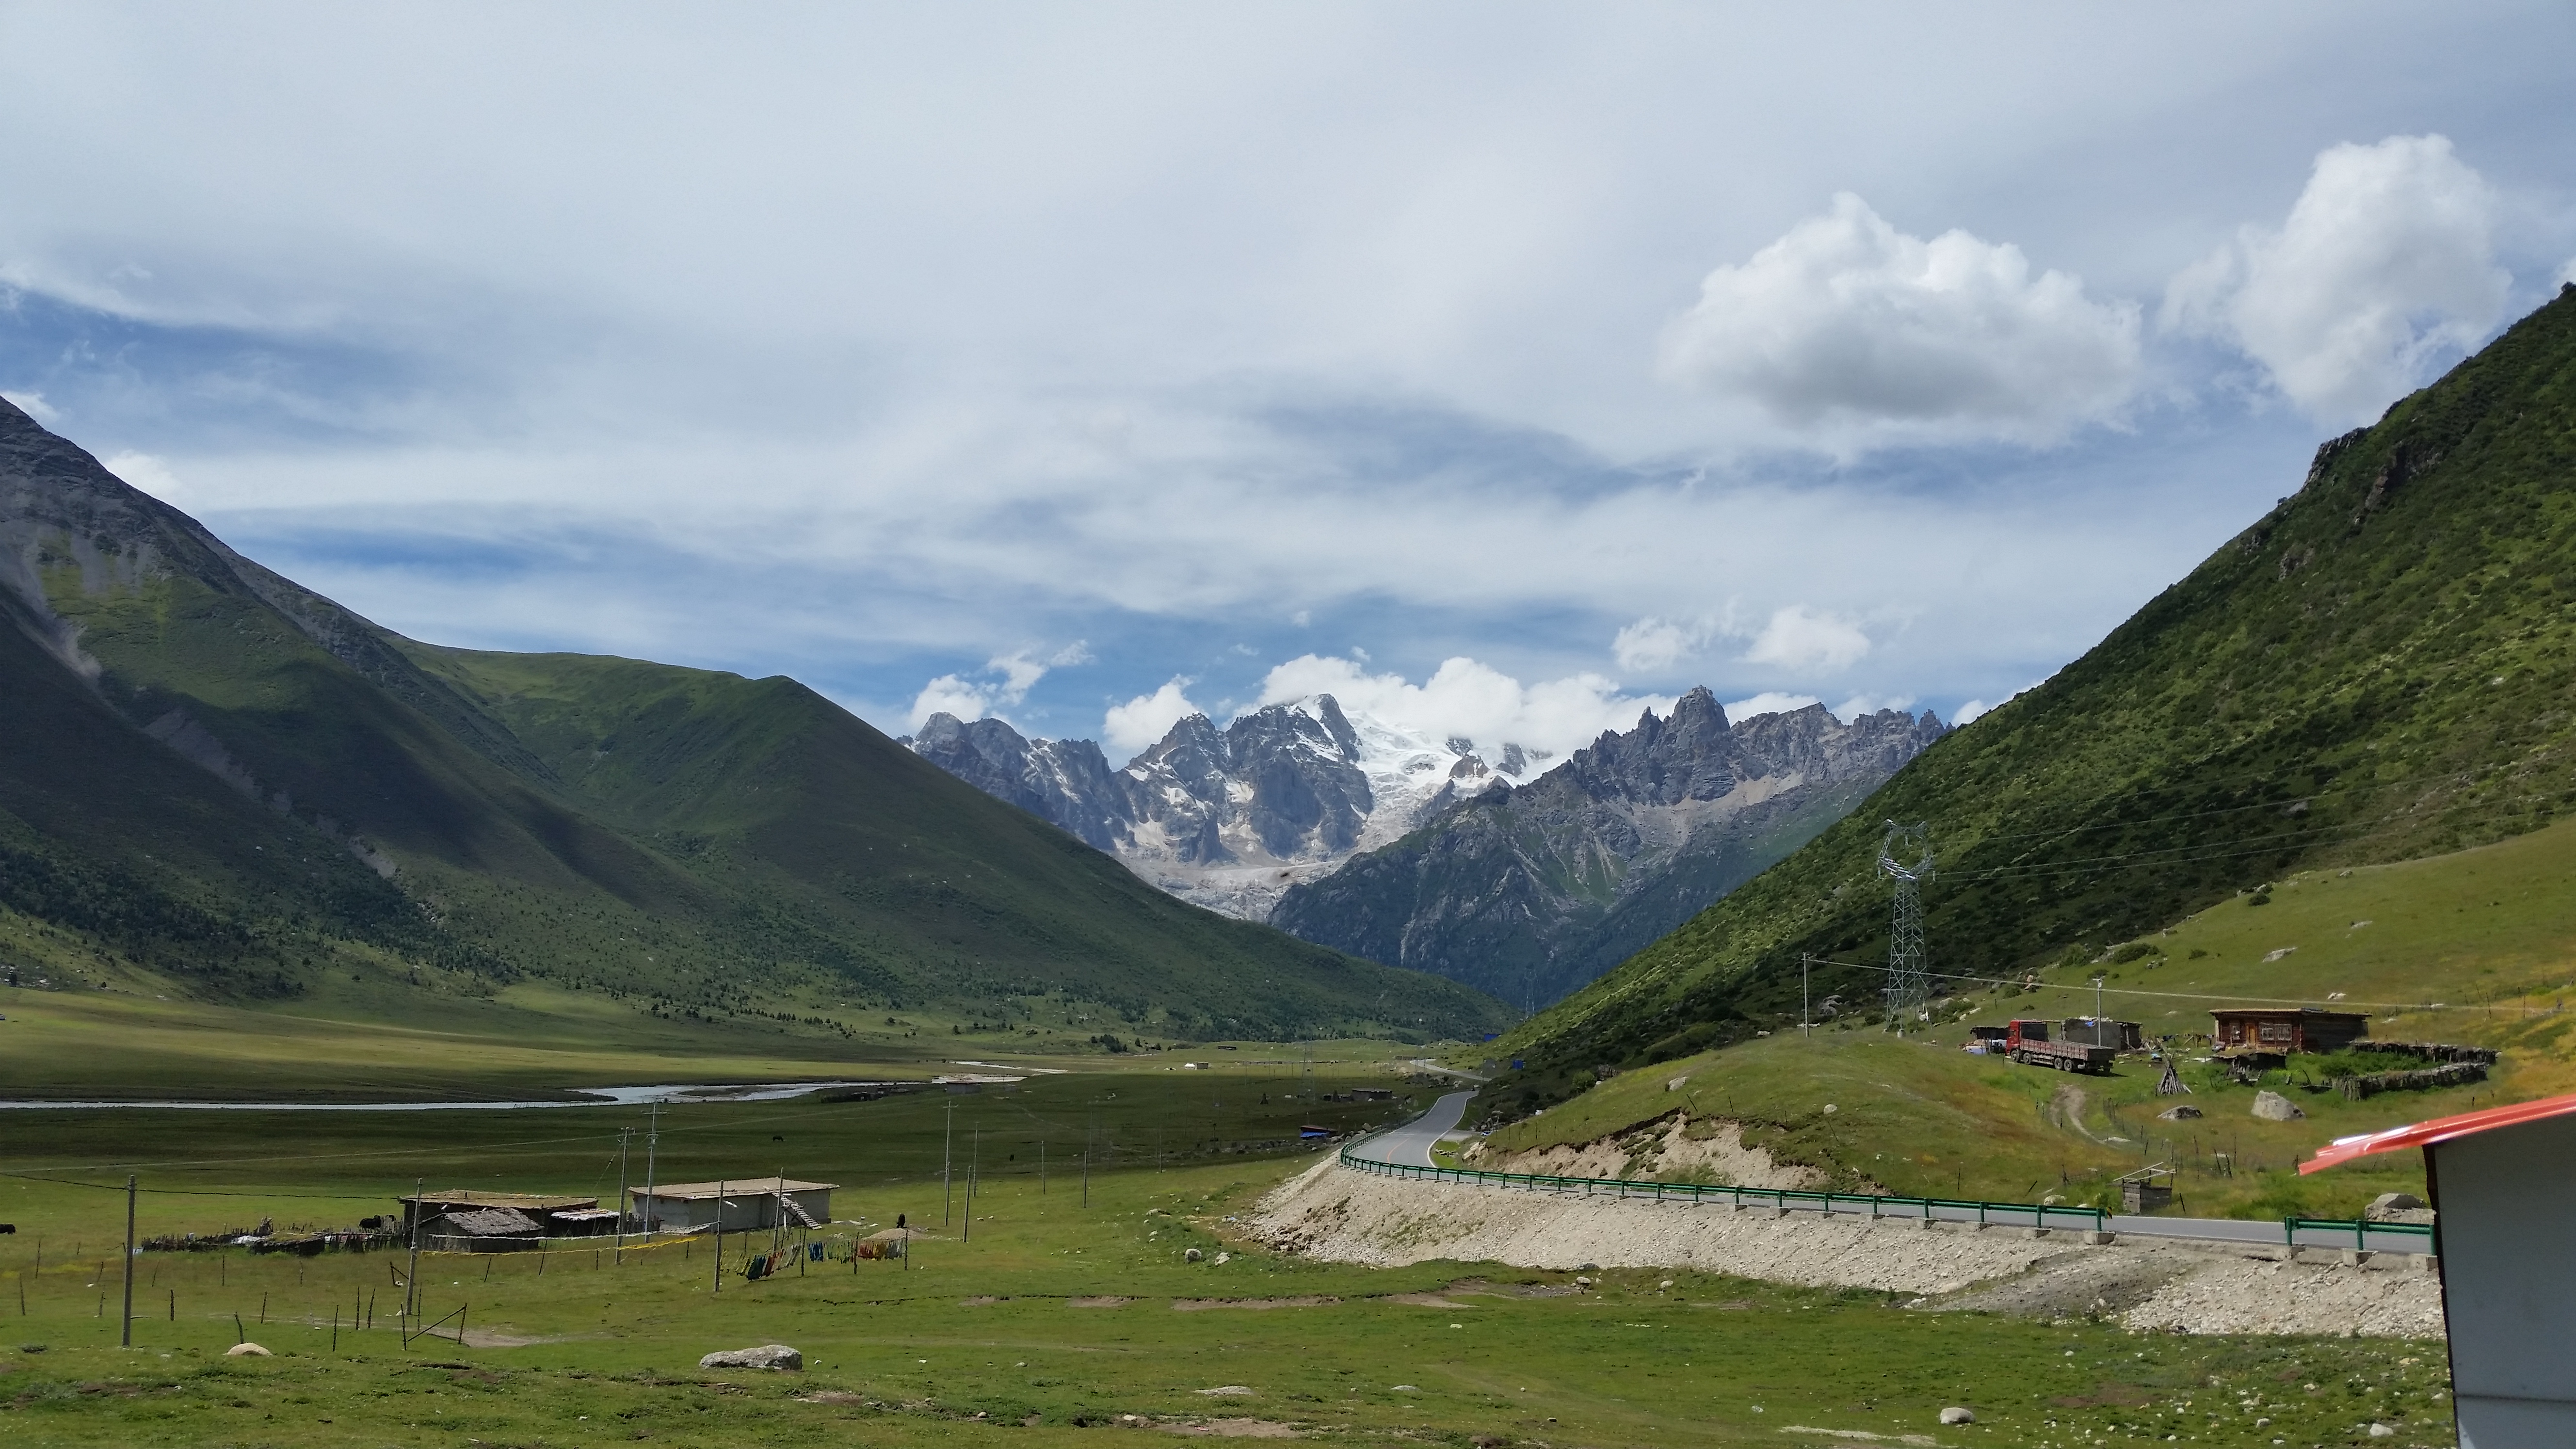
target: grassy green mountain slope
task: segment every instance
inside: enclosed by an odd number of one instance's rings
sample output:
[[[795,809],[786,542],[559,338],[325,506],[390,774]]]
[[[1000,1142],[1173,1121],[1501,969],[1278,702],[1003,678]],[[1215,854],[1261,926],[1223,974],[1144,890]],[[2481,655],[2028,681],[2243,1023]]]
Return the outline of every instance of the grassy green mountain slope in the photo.
[[[1872,1021],[1837,1018],[1803,1038],[1793,1029],[1620,1075],[1492,1134],[1484,1157],[1625,1134],[1674,1112],[1744,1124],[1750,1141],[1848,1186],[1872,1182],[1900,1192],[2026,1201],[2052,1190],[2072,1199],[2107,1199],[2113,1177],[2152,1161],[2173,1164],[2188,1212],[2349,1217],[2380,1191],[2423,1191],[2421,1161],[2399,1153],[2302,1179],[2290,1167],[2333,1138],[2491,1105],[2576,1091],[2576,989],[2576,820],[2500,842],[2419,860],[2291,873],[2278,880],[2264,907],[2235,896],[2120,948],[2109,962],[2039,969],[2027,988],[1966,990],[1949,1000],[1937,1023],[1900,1040]],[[2076,1077],[1959,1052],[1973,1024],[2093,1013],[2099,974],[2105,1008],[2160,1035],[2210,1031],[2210,1008],[2259,1001],[2317,1001],[2369,1012],[2381,1040],[2459,1043],[2497,1048],[2502,1058],[2486,1081],[2349,1100],[2334,1089],[2337,1073],[2383,1070],[2386,1064],[2301,1056],[2257,1083],[2234,1082],[2212,1062],[2182,1062],[2198,1118],[2170,1121],[2153,1062],[2123,1062],[2111,1077]],[[2252,1117],[2252,1096],[2263,1088],[2287,1095],[2306,1115],[2284,1123]]]
[[[1801,953],[1867,965],[1885,960],[1889,893],[1874,867],[1881,820],[1930,821],[1941,875],[1924,896],[1935,970],[1990,976],[2075,960],[2301,868],[2419,857],[2532,831],[2576,801],[2576,373],[2576,288],[2570,288],[2435,385],[2395,405],[2379,424],[2327,443],[2299,490],[2053,679],[1927,749],[1850,819],[1509,1038],[1533,1071],[1520,1085],[1543,1100],[1595,1063],[1670,1059],[1797,1019]],[[1826,967],[1817,988],[1863,998],[1879,990],[1876,972]]]
[[[0,776],[0,949],[54,977],[130,969],[199,997],[294,999],[364,1015],[414,1016],[370,994],[378,978],[455,1001],[545,982],[669,1022],[753,1021],[839,1041],[975,1022],[991,1034],[1286,1037],[1396,1031],[1432,1036],[1495,1024],[1500,1007],[1472,990],[1350,958],[1170,901],[1097,852],[949,777],[800,685],[618,660],[468,654],[405,641],[240,557],[189,518],[115,480],[82,451],[0,402],[0,690],[11,711]]]

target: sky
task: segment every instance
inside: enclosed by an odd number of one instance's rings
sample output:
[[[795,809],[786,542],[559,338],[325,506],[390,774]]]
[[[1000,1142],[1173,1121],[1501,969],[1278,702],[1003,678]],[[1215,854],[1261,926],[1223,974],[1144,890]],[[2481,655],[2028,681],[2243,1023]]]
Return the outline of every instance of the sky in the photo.
[[[940,708],[1133,753],[1192,710],[1217,718],[1318,691],[1431,733],[1564,752],[1704,684],[1732,709],[1906,707],[1966,720],[2054,672],[2298,485],[2319,442],[2368,421],[2576,278],[2576,8],[2534,4],[1576,6],[1479,3],[1158,5],[27,5],[0,0],[0,392],[263,562],[412,637],[469,648],[598,651],[806,682],[894,735]]]

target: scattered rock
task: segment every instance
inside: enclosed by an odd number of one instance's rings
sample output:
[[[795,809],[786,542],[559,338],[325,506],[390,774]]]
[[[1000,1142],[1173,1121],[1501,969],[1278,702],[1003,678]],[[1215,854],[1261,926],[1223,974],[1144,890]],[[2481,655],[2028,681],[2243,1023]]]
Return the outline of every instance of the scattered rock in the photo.
[[[1670,1291],[1675,1285],[1674,1280],[1669,1279],[1665,1279],[1660,1281],[1658,1286],[1660,1290]]]
[[[225,1351],[227,1357],[273,1357],[271,1351],[256,1343],[250,1342],[240,1342]]]
[[[770,1344],[747,1349],[709,1353],[700,1360],[701,1369],[764,1369],[801,1371],[805,1365],[800,1351],[786,1345]]]
[[[2205,1116],[2201,1108],[2183,1103],[2158,1114],[2160,1119],[2172,1121],[2199,1119]]]
[[[1392,1387],[1390,1391],[1398,1393],[1420,1393],[1419,1387],[1411,1384],[1399,1384]]]
[[[1587,1288],[1593,1286],[1593,1279],[1588,1276],[1579,1275],[1573,1280],[1578,1287]]]
[[[1202,1396],[1252,1396],[1255,1391],[1248,1386],[1240,1385],[1226,1385],[1195,1391]]]
[[[1972,1410],[1963,1406],[1950,1406],[1940,1410],[1939,1422],[1945,1425],[1971,1424],[1976,1422],[1976,1416]]]
[[[1222,1265],[1226,1263],[1230,1260],[1230,1252],[1220,1251],[1213,1260],[1214,1264],[1218,1265]]]
[[[2394,1437],[2397,1431],[2392,1427],[2384,1423],[2374,1422],[2368,1426],[2367,1434],[2373,1438],[2385,1438]]]
[[[2303,1110],[2280,1094],[2267,1090],[2258,1091],[2252,1107],[2252,1114],[2259,1119],[2271,1121],[2289,1121],[2303,1119],[2306,1115]]]
[[[1184,1257],[1186,1262],[1196,1263],[1202,1260],[1202,1251],[1196,1248],[1185,1249]]]
[[[2421,1199],[2411,1194],[2402,1192],[2390,1192],[2378,1196],[2368,1205],[2365,1214],[2368,1219],[2384,1221],[2392,1219],[2398,1213],[2424,1209],[2426,1205]]]

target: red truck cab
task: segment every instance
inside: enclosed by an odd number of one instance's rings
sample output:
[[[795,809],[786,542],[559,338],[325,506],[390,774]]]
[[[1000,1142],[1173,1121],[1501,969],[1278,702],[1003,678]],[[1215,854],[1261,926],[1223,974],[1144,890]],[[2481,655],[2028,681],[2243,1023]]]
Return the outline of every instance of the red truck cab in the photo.
[[[2005,1044],[2008,1051],[2018,1049],[2026,1042],[2045,1042],[2049,1040],[2049,1023],[2044,1020],[2015,1019],[2007,1023]]]

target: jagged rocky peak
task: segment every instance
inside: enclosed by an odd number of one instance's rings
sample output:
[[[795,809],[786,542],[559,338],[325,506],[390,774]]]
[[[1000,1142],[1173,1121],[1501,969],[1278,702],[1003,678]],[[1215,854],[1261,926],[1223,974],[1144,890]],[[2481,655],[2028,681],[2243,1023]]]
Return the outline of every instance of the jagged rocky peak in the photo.
[[[1111,768],[1091,742],[1027,739],[1005,721],[933,716],[906,745],[952,773],[1117,855],[1146,879],[1195,903],[1258,920],[1293,881],[1330,870],[1355,852],[1395,839],[1438,808],[1510,785],[1549,756],[1504,742],[1490,765],[1470,739],[1435,736],[1365,714],[1353,716],[1329,693],[1264,705],[1220,728],[1203,713],[1184,718],[1122,768]]]

